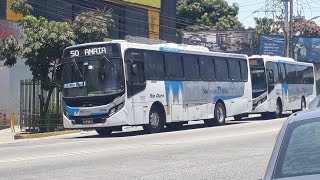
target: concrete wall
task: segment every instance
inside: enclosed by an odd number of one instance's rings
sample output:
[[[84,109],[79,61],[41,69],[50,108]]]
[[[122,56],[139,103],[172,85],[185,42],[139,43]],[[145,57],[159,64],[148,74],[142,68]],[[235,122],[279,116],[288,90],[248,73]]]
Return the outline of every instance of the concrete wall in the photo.
[[[20,60],[14,67],[10,68],[9,68],[1,66],[0,69],[0,80],[1,84],[0,89],[0,112],[6,112],[6,114],[10,114],[10,112],[14,112],[17,116],[19,114],[20,110],[20,80],[28,79],[32,79],[32,75],[30,71],[29,72],[29,67],[26,67],[23,60]]]

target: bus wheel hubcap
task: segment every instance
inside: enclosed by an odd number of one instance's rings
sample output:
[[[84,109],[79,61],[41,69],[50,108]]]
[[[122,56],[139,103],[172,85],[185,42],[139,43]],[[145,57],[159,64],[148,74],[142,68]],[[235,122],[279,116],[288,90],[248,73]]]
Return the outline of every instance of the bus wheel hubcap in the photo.
[[[222,107],[218,107],[217,115],[217,119],[220,121],[223,121],[224,117],[224,113]]]
[[[159,125],[160,119],[158,114],[156,113],[152,113],[150,117],[150,123],[153,128],[155,128]]]

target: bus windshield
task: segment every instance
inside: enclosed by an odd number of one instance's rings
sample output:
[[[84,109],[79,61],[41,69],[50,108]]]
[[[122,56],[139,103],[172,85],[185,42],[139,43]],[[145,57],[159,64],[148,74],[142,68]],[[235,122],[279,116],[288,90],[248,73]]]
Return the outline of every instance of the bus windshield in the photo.
[[[267,86],[265,70],[263,67],[251,67],[251,71],[252,85],[253,92],[262,92],[267,90]]]
[[[63,89],[64,97],[95,96],[106,95],[118,93],[124,91],[124,75],[123,66],[121,58],[110,58],[98,56],[97,59],[87,58],[89,57],[81,58],[75,58],[68,62],[63,65],[62,73],[63,85]]]

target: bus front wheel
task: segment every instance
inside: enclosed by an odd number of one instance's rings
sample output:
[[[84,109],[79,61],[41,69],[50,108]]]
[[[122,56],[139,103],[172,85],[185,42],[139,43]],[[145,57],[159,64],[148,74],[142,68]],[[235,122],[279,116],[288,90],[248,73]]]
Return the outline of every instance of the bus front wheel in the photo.
[[[302,98],[301,105],[301,111],[305,111],[306,109],[306,102],[305,98]]]
[[[112,133],[112,129],[110,128],[104,128],[102,129],[96,129],[96,133],[97,132],[99,136],[103,137],[107,137],[111,135]]]
[[[281,101],[278,100],[276,104],[276,111],[272,113],[272,117],[275,118],[281,118],[282,116],[282,112],[283,108],[282,110],[282,105]]]
[[[155,106],[151,108],[149,115],[149,124],[143,125],[143,128],[146,133],[158,133],[163,131],[164,127],[164,114],[162,113],[160,113],[159,108],[156,107],[158,106]]]

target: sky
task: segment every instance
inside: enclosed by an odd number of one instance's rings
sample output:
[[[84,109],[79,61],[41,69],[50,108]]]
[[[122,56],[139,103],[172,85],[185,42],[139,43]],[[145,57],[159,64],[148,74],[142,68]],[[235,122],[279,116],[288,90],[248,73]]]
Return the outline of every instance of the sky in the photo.
[[[246,28],[255,26],[254,17],[264,17],[266,12],[262,12],[265,10],[265,4],[266,0],[226,0],[229,4],[230,5],[233,3],[237,3],[239,6],[239,13],[238,17],[240,21],[244,24]],[[320,1],[318,0],[293,0],[294,2],[294,15],[296,15],[300,14],[301,16],[305,16],[306,19],[311,19],[311,18],[316,16],[320,16]],[[320,25],[320,18],[318,18],[314,21],[319,25]],[[273,0],[277,2],[279,0]],[[271,18],[273,17],[271,16],[267,16]],[[274,1],[272,0],[267,0],[270,1]]]

